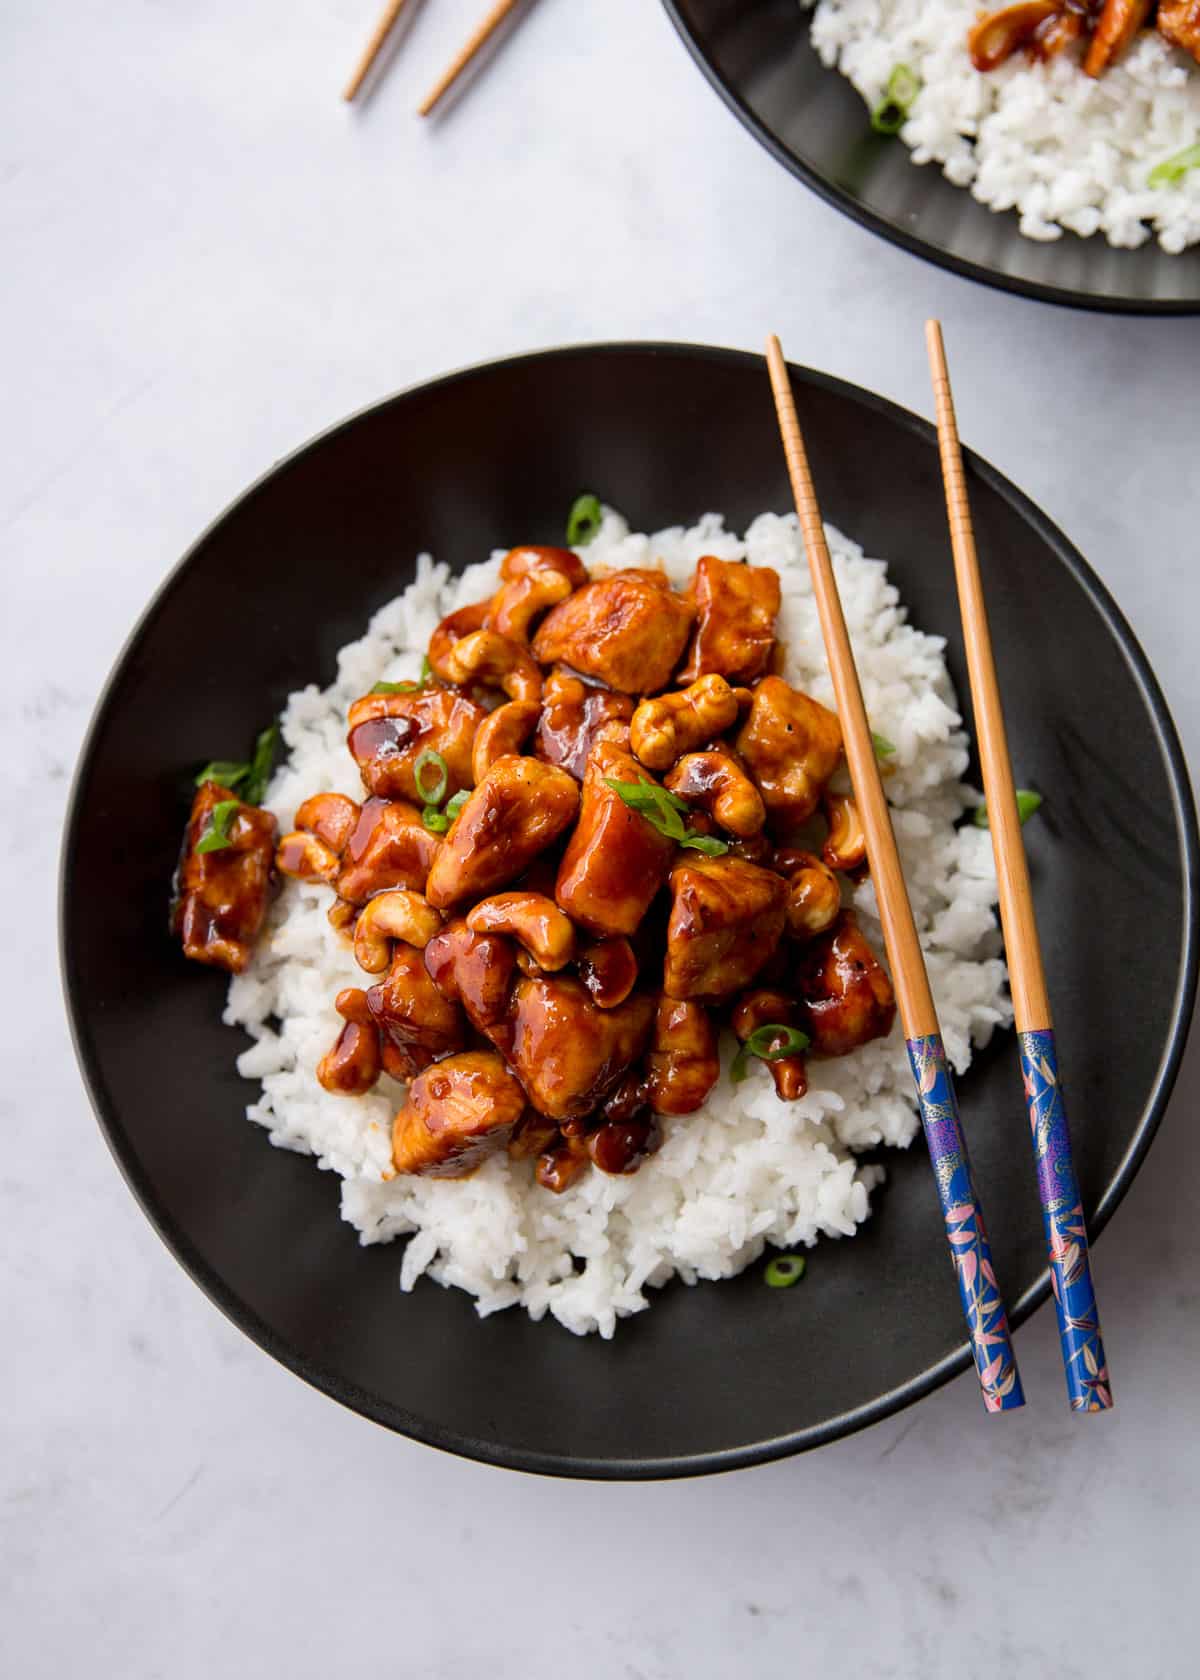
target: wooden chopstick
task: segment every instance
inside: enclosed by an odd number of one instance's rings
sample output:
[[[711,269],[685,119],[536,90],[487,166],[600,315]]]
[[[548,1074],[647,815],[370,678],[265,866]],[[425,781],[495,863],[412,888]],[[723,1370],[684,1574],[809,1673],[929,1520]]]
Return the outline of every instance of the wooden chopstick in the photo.
[[[854,793],[866,833],[868,857],[893,979],[959,1291],[985,1407],[993,1413],[1025,1404],[1003,1302],[996,1282],[981,1206],[975,1189],[935,1007],[887,807],[856,668],[793,397],[789,373],[778,338],[772,334],[767,343],[767,359],[786,459],[810,570]]]
[[[1091,1274],[1081,1196],[1075,1172],[1059,1076],[1049,1000],[976,547],[954,405],[940,324],[930,319],[925,328],[936,407],[938,439],[980,761],[999,888],[999,900],[1025,1091],[1070,1405],[1076,1411],[1099,1411],[1112,1407],[1112,1395]]]
[[[429,115],[508,16],[521,0],[498,0],[494,5],[418,108],[418,114],[424,117]]]
[[[389,0],[343,92],[344,99],[348,102],[353,101],[382,48],[387,37],[408,0]]]

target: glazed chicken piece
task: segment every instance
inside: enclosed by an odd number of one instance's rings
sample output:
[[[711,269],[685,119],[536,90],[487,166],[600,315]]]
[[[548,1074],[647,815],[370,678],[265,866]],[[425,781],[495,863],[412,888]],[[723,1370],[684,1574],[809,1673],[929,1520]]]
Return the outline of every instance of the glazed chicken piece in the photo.
[[[412,694],[381,694],[365,696],[353,702],[349,714],[348,748],[359,766],[367,792],[377,797],[407,799],[424,805],[427,790],[438,778],[430,767],[423,772],[424,788],[418,789],[414,771],[417,759],[423,751],[436,751],[445,761],[448,780],[447,797],[473,785],[472,747],[476,730],[487,716],[485,709],[464,696],[441,688],[427,688]]]
[[[666,687],[681,656],[694,615],[692,606],[672,591],[666,578],[657,571],[628,569],[582,587],[548,614],[533,640],[533,656],[543,664],[564,663],[624,694],[647,694]]]
[[[680,1115],[691,1113],[700,1108],[721,1074],[717,1034],[706,1009],[700,1004],[664,996],[657,1006],[650,1051],[647,1056],[646,1094],[652,1111],[661,1114]]]
[[[1083,68],[1086,74],[1093,77],[1101,75],[1124,54],[1137,33],[1145,23],[1153,5],[1153,0],[1105,0],[1084,58]]]
[[[609,724],[627,724],[633,715],[633,702],[629,697],[592,686],[566,672],[554,670],[544,683],[541,712],[537,727],[534,750],[537,757],[564,769],[578,780],[583,780],[587,760],[599,731]]]
[[[428,873],[440,847],[440,839],[423,825],[419,810],[406,802],[372,798],[365,802],[340,860],[340,868],[332,882],[340,900],[360,906],[375,894],[394,887],[423,892]]]
[[[519,980],[512,997],[513,1038],[510,1060],[532,1103],[540,1112],[560,1121],[590,1115],[629,1066],[641,1056],[651,1033],[656,1001],[645,993],[634,993],[621,1005],[604,1011],[596,1007],[583,983],[572,977],[557,977]]]
[[[1156,21],[1157,30],[1168,42],[1188,52],[1200,63],[1200,0],[1159,0]]]
[[[215,781],[205,781],[195,794],[176,877],[172,924],[186,957],[239,974],[246,966],[267,910],[276,845],[277,824],[270,812],[240,802],[235,794]],[[199,850],[207,834],[219,839],[223,831],[228,843],[215,849]],[[217,807],[230,807],[217,816]]]
[[[732,684],[748,684],[767,671],[775,643],[775,622],[781,603],[780,580],[774,569],[707,556],[700,559],[686,595],[696,608],[698,620],[688,659],[677,680],[687,684],[704,674],[715,673],[723,676]]]
[[[785,922],[788,899],[787,883],[774,872],[729,855],[678,864],[670,874],[672,905],[668,926],[663,986],[670,998],[715,1002],[731,997],[746,986],[775,953]]]
[[[465,1041],[465,1026],[462,1011],[439,990],[427,970],[423,952],[401,942],[393,946],[391,961],[385,980],[367,990],[367,1001],[371,1016],[414,1073],[434,1059],[461,1048]]]
[[[524,756],[506,755],[496,761],[456,816],[433,862],[425,888],[426,896],[435,907],[446,908],[469,898],[475,901],[515,880],[541,852],[553,844],[574,820],[579,804],[579,785],[564,771]]]
[[[793,986],[804,1007],[805,1023],[815,1051],[831,1056],[842,1056],[875,1038],[889,1034],[897,1011],[891,982],[850,911],[843,911],[834,927],[805,948],[793,975]]]
[[[780,679],[770,675],[756,684],[749,713],[738,734],[736,744],[762,794],[769,816],[786,826],[800,825],[815,812],[824,786],[839,762],[843,745],[837,715]]]
[[[768,988],[758,988],[744,994],[732,1012],[730,1025],[741,1043],[765,1026],[797,1026],[799,1010],[795,999],[782,991]],[[807,1092],[807,1072],[804,1054],[796,1054],[763,1062],[770,1070],[778,1097],[784,1101],[797,1100]]]
[[[392,1139],[393,1164],[397,1173],[436,1177],[461,1178],[475,1171],[486,1158],[507,1145],[525,1109],[524,1092],[496,1053],[489,1051],[469,1051],[441,1060],[412,1080],[404,1107],[394,1117]]]
[[[637,957],[628,939],[620,936],[590,942],[579,951],[577,965],[579,976],[598,1007],[604,1009],[613,1008],[626,1000],[636,983],[638,975]]]
[[[516,950],[511,940],[499,935],[472,932],[464,918],[453,919],[424,949],[425,968],[444,999],[461,1004],[472,1026],[507,1055],[511,1048],[512,1029],[509,1014],[510,993],[516,969]]]
[[[587,762],[579,819],[565,851],[558,874],[555,894],[558,904],[575,923],[600,937],[634,934],[667,875],[675,849],[674,842],[659,832],[643,815],[627,806],[617,793],[605,784],[608,780],[649,783],[653,781],[628,751],[615,743],[599,740]]]

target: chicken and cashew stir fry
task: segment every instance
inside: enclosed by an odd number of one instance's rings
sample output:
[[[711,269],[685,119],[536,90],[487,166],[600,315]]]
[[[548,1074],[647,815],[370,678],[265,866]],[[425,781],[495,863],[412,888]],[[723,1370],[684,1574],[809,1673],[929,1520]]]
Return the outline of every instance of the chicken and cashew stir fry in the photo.
[[[273,874],[329,886],[331,925],[351,946],[364,980],[332,1000],[342,1023],[316,1074],[327,1091],[360,1096],[385,1073],[408,1083],[391,1137],[395,1173],[464,1177],[496,1150],[533,1160],[537,1182],[558,1193],[591,1168],[627,1174],[656,1146],[658,1118],[697,1111],[718,1081],[720,1027],[737,1038],[736,1079],[753,1055],[769,1065],[780,1101],[805,1094],[807,1053],[837,1057],[890,1032],[896,1011],[888,976],[843,901],[843,879],[860,877],[866,861],[852,800],[829,785],[843,758],[837,716],[778,676],[779,578],[772,569],[704,556],[684,592],[653,568],[590,577],[574,550],[522,546],[506,556],[495,596],[452,613],[434,631],[422,679],[381,684],[350,706],[347,744],[363,778],[362,802],[332,791],[305,800],[282,839],[271,817],[212,780],[198,790],[181,865],[178,923],[188,954],[240,971],[262,921]]]
[[[1033,61],[1046,61],[1075,46],[1082,48],[1081,67],[1089,77],[1099,77],[1120,60],[1142,29],[1154,29],[1172,45],[1187,52],[1200,63],[1200,0],[1089,0],[1020,0],[993,10],[980,12],[968,35],[968,48],[974,67],[983,72],[994,70],[1020,50]]]

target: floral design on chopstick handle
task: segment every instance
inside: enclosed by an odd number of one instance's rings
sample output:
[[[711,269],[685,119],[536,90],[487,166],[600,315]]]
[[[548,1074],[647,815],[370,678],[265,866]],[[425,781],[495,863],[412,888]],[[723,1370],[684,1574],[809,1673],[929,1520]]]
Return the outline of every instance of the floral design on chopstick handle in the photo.
[[[1023,1077],[1069,1399],[1073,1411],[1096,1411],[1110,1408],[1113,1403],[1089,1261],[1088,1244],[1081,1197],[1074,1168],[1057,1065],[1055,1040],[1052,1030],[1018,1033]]]
[[[964,1313],[970,1328],[972,1349],[986,1409],[991,1412],[1013,1409],[1025,1403],[1011,1342],[1005,1309],[994,1272],[984,1221],[974,1186],[951,1078],[940,1034],[906,1040],[918,1091],[922,1120],[934,1172]]]

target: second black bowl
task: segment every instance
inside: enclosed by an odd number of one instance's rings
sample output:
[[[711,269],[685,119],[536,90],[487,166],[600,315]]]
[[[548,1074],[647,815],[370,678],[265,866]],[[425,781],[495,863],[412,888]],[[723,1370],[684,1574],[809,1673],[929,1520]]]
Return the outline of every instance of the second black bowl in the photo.
[[[795,0],[663,0],[693,56],[727,104],[769,151],[824,199],[891,242],[964,276],[1045,301],[1105,311],[1151,314],[1200,314],[1200,246],[1171,257],[1152,240],[1136,250],[1114,249],[1100,235],[1085,240],[1069,234],[1047,245],[1022,236],[1015,212],[994,213],[945,179],[936,165],[915,166],[904,143],[873,134],[862,98],[840,73],[824,66],[809,41],[809,17]]]

